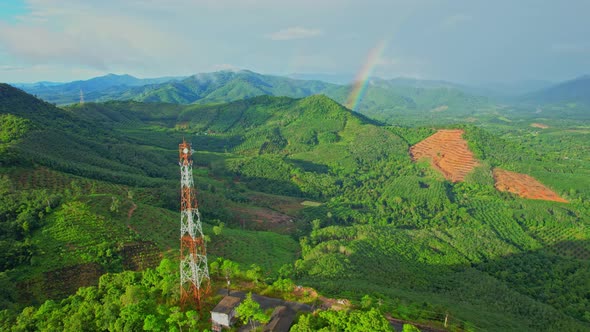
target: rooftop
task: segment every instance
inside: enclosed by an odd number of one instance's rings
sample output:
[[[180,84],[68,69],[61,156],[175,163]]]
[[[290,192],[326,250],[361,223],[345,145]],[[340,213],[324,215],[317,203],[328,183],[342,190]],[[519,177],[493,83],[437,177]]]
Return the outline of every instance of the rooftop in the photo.
[[[241,300],[239,297],[229,296],[225,296],[216,306],[212,311],[212,312],[228,314],[238,306]]]

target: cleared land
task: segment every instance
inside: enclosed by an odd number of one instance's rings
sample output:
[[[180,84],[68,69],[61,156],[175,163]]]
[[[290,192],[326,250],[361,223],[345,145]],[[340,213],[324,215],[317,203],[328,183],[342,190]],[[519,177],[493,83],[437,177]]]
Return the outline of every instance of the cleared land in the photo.
[[[443,174],[445,178],[453,182],[462,181],[469,172],[478,164],[474,157],[473,153],[468,149],[467,143],[462,137],[464,130],[439,130],[439,131],[410,148],[411,157],[415,161],[422,158],[429,158],[433,166]]]
[[[504,169],[494,168],[493,173],[496,190],[510,192],[518,195],[524,198],[545,200],[568,203],[568,201],[564,199],[529,175],[503,170]]]
[[[465,177],[478,163],[473,154],[468,148],[467,142],[462,137],[464,130],[440,130],[431,136],[411,147],[410,152],[412,159],[416,161],[422,158],[428,158],[435,169],[441,172],[447,180],[454,182],[462,181]],[[523,198],[553,201],[567,203],[568,201],[562,198],[557,194],[529,175],[512,172],[497,168],[495,168],[493,172],[495,184],[495,188],[500,191],[513,193]]]
[[[538,128],[545,129],[549,128],[549,126],[544,124],[538,123],[532,123],[531,126],[532,127]]]

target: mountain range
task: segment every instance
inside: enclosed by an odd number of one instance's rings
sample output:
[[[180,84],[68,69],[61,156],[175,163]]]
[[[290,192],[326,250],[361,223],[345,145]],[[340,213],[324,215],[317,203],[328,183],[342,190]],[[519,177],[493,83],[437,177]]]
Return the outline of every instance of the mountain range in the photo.
[[[118,75],[112,74],[83,81],[77,81],[65,83],[43,82],[13,85],[52,103],[61,104],[79,103],[81,90],[86,101],[127,100],[169,102],[186,104],[191,103],[209,103],[230,101],[264,94],[298,98],[318,93],[333,94],[340,89],[351,89],[350,85],[342,83],[345,79],[333,80],[341,83],[328,83],[315,78],[322,78],[326,75],[302,74],[293,74],[287,77],[261,74],[246,70],[239,70],[196,74],[188,77],[166,77],[147,79],[139,79],[129,75]],[[587,94],[589,76],[582,76],[573,80],[557,84],[552,84],[546,81],[527,81],[503,84],[466,85],[443,81],[423,80],[408,78],[396,78],[392,79],[368,78],[368,85],[388,90],[396,90],[403,95],[405,89],[436,89],[459,90],[466,95],[490,97],[505,96],[522,96],[518,99],[542,102],[562,102],[569,98],[575,102],[581,98],[586,102],[584,98]]]
[[[17,86],[51,103],[63,105],[81,102],[81,93],[85,102],[103,102],[113,100],[129,100],[154,103],[195,104],[212,104],[229,102],[264,95],[300,98],[317,94],[323,94],[359,113],[384,123],[402,125],[418,125],[458,123],[467,118],[477,121],[494,117],[497,113],[506,111],[506,104],[513,108],[511,115],[528,116],[536,112],[539,106],[550,106],[554,109],[545,116],[558,117],[564,114],[573,118],[587,118],[584,106],[589,104],[590,86],[588,75],[574,80],[547,87],[548,82],[535,81],[502,86],[471,86],[444,81],[422,80],[407,78],[386,79],[369,78],[361,85],[345,85],[261,74],[246,70],[234,70],[197,74],[187,77],[169,77],[150,79],[138,79],[128,75],[108,75],[87,80],[60,84],[43,83]],[[359,94],[354,104],[349,104],[354,89]],[[544,89],[521,94],[523,92],[540,86]],[[511,89],[512,93],[506,92],[505,88]]]

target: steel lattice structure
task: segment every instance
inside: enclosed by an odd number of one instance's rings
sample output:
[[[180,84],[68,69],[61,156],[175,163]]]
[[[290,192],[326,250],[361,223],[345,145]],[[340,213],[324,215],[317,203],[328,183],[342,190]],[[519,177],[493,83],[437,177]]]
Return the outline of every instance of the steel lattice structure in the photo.
[[[210,292],[210,280],[207,263],[206,248],[202,231],[202,226],[194,187],[192,171],[192,152],[191,145],[184,140],[179,146],[179,161],[181,176],[181,219],[180,250],[180,276],[181,298],[181,306],[184,307],[189,304],[194,304],[199,311],[201,309],[203,298]]]

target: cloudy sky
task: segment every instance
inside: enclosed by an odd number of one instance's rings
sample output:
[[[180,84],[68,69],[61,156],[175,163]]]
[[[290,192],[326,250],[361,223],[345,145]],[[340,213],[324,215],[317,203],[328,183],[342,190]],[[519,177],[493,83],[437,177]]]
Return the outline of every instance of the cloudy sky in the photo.
[[[0,0],[0,82],[64,81],[88,78],[109,73],[126,73],[140,77],[182,75],[226,69],[241,68],[269,74],[314,73],[353,75],[366,65],[368,57],[372,59],[373,75],[388,78],[402,76],[429,79],[442,79],[465,83],[500,82],[527,80],[564,80],[590,73],[590,0],[237,0]],[[379,54],[372,52],[378,46]]]

